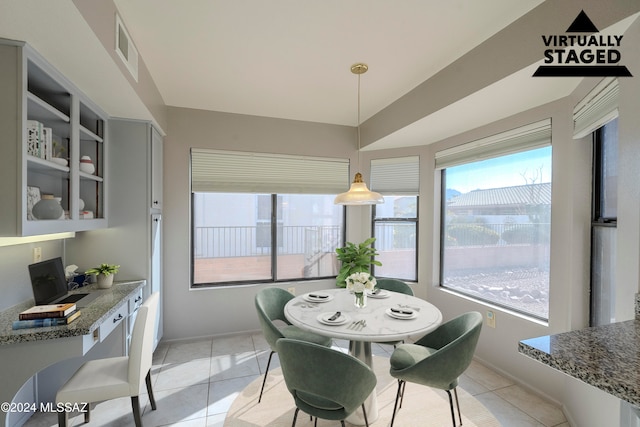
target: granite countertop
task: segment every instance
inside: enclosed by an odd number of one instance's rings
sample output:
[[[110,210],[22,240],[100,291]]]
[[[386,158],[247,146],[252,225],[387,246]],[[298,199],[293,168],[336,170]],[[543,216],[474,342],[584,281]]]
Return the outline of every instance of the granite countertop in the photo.
[[[519,352],[557,370],[615,396],[636,406],[640,406],[640,383],[638,376],[640,365],[640,319],[633,320],[529,339],[521,341],[518,347]]]
[[[102,294],[86,307],[80,309],[81,315],[69,325],[12,330],[12,321],[18,320],[20,312],[29,308],[35,304],[32,299],[0,312],[0,345],[5,345],[26,342],[77,336],[90,334],[99,327],[102,322],[119,309],[122,305],[127,303],[129,297],[130,297],[147,283],[143,280],[127,281],[115,282],[111,288],[106,290],[98,289],[95,284],[89,285],[70,292],[73,293],[81,293],[89,291],[97,291]]]

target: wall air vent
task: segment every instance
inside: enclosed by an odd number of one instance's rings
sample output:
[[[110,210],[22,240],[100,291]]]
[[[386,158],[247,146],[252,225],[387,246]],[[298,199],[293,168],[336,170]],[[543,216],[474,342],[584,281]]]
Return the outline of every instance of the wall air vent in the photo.
[[[115,45],[115,49],[118,55],[122,60],[137,83],[138,80],[138,52],[133,43],[129,34],[120,17],[116,13]]]

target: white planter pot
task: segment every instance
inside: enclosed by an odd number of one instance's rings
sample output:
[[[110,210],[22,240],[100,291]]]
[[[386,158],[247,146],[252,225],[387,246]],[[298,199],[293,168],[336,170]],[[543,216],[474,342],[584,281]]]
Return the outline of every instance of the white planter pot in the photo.
[[[97,287],[101,289],[107,289],[111,287],[113,283],[114,278],[114,274],[107,275],[99,274],[97,276],[96,274],[97,282]]]

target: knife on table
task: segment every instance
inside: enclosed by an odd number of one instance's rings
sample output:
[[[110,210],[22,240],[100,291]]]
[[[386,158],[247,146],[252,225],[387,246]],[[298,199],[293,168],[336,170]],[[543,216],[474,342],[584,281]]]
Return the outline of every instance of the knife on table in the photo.
[[[413,311],[409,311],[396,309],[394,308],[390,308],[390,310],[394,313],[400,314],[409,315],[413,314]]]
[[[341,315],[341,312],[337,311],[339,312],[337,312],[329,318],[326,320],[330,321],[334,321],[338,319]]]

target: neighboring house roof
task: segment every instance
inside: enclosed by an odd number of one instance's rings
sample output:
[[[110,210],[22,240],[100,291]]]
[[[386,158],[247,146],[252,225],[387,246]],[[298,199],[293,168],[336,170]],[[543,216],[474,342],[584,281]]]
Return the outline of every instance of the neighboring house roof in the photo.
[[[454,208],[488,206],[521,205],[551,205],[551,183],[543,183],[499,188],[483,190],[476,190],[451,198],[448,202],[448,208]]]

